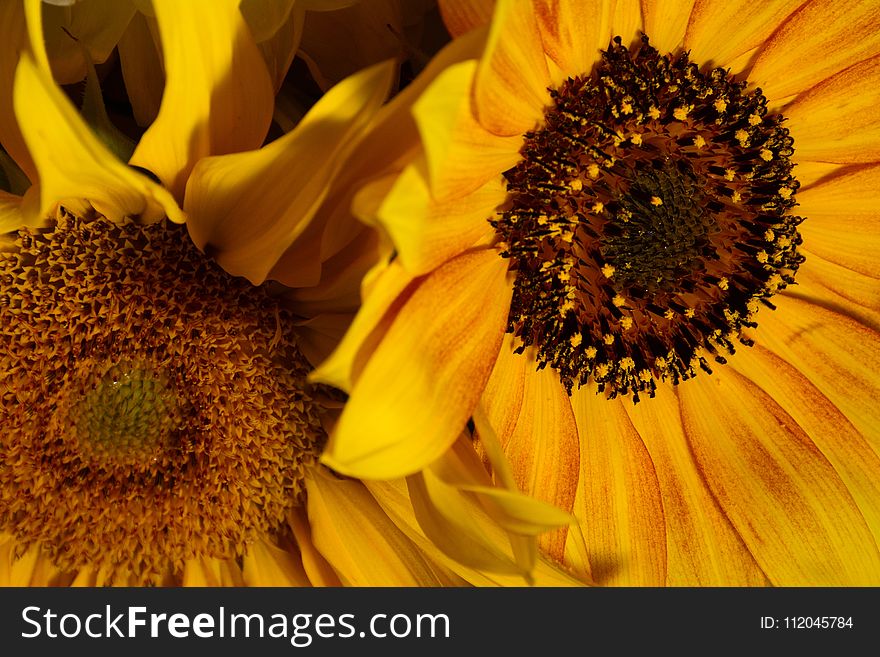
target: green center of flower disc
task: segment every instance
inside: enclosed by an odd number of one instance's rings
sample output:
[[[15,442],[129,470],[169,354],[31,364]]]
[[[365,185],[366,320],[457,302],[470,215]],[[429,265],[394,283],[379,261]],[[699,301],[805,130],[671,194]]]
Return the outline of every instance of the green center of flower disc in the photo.
[[[77,217],[63,210],[44,229],[22,229],[0,249],[0,471],[0,529],[15,536],[20,546],[40,545],[62,570],[100,569],[112,583],[162,584],[179,575],[187,561],[203,558],[241,559],[252,542],[264,538],[289,540],[289,513],[305,500],[304,471],[314,464],[326,439],[313,389],[306,380],[310,366],[298,348],[294,318],[267,290],[230,276],[195,248],[183,227],[168,224],[113,223],[94,212]]]
[[[146,462],[160,454],[176,436],[184,425],[184,408],[166,377],[127,363],[111,366],[94,387],[84,393],[70,415],[78,441],[80,453],[91,457],[98,461],[133,461]]]
[[[764,95],[731,78],[724,69],[702,70],[686,56],[662,56],[644,39],[632,52],[615,38],[591,75],[573,77],[549,93],[554,104],[546,110],[542,128],[524,135],[520,162],[505,174],[510,199],[494,221],[502,251],[516,277],[507,330],[520,338],[520,351],[533,346],[540,367],[552,365],[569,391],[592,380],[611,398],[623,394],[654,396],[657,379],[680,383],[735,351],[734,342],[751,344],[743,329],[755,326],[753,318],[759,303],[773,308],[769,298],[791,282],[803,258],[797,251],[799,217],[790,215],[798,185],[792,174],[793,143],[780,115],[768,114]]]

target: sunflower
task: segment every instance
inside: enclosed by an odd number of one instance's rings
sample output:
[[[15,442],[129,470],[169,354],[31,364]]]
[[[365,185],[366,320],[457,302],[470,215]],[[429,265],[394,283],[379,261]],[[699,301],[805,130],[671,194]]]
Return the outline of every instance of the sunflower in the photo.
[[[321,459],[340,472],[369,479],[393,478],[429,469],[466,430],[478,455],[502,448],[518,489],[573,514],[580,523],[540,536],[541,553],[606,585],[876,585],[880,580],[880,423],[875,362],[880,352],[876,247],[880,123],[872,105],[880,71],[880,11],[874,2],[586,2],[441,2],[444,19],[455,39],[446,52],[446,66],[412,107],[423,145],[397,177],[365,188],[361,215],[388,232],[398,257],[365,287],[364,307],[338,350],[314,377],[344,386],[351,396]]]
[[[352,219],[325,233],[335,196],[329,190],[339,165],[376,115],[392,83],[393,63],[373,67],[328,91],[293,131],[261,148],[272,112],[272,80],[234,2],[211,6],[210,22],[195,3],[155,3],[167,79],[164,101],[126,167],[85,124],[52,78],[60,71],[44,50],[40,3],[6,3],[0,11],[2,34],[25,37],[5,40],[0,140],[18,167],[22,195],[5,190],[0,197],[0,345],[2,438],[0,442],[0,583],[6,585],[184,584],[189,585],[456,585],[469,581],[522,583],[521,575],[493,578],[454,563],[427,540],[402,500],[388,507],[398,489],[389,488],[384,508],[361,482],[337,477],[316,463],[341,400],[337,392],[308,383],[306,374],[342,331],[354,307],[361,271],[387,248]],[[229,48],[184,50],[187,35]],[[569,582],[565,574],[545,564],[547,581]],[[256,286],[270,277],[288,287]],[[193,77],[195,71],[214,71],[216,78]],[[94,68],[86,50],[84,69]]]

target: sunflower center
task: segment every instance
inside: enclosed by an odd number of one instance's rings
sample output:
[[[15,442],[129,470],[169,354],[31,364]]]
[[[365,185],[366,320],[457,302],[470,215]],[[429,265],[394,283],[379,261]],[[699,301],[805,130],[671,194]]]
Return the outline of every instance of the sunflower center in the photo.
[[[798,184],[792,175],[792,141],[780,115],[769,115],[761,90],[746,91],[746,83],[733,81],[722,68],[703,72],[683,54],[675,58],[661,55],[644,39],[632,52],[614,39],[592,75],[572,78],[550,93],[554,105],[546,110],[544,127],[524,135],[520,162],[505,173],[510,200],[493,223],[516,280],[507,330],[521,339],[521,348],[534,347],[539,366],[552,365],[569,391],[593,378],[608,396],[654,394],[657,380],[682,381],[701,369],[711,373],[710,360],[723,364],[737,343],[751,344],[742,330],[753,326],[758,303],[773,307],[768,298],[790,283],[803,257],[795,250],[801,240],[796,228],[802,219],[790,214]]]
[[[265,290],[227,275],[195,249],[183,228],[164,223],[142,226],[134,223],[114,224],[96,214],[80,217],[62,211],[49,227],[38,231],[22,229],[0,254],[0,450],[0,528],[14,534],[23,546],[35,543],[48,550],[61,569],[96,568],[120,583],[161,583],[178,574],[191,558],[240,558],[254,539],[284,533],[289,512],[304,499],[304,470],[316,459],[325,440],[313,391],[306,381],[308,365],[297,347],[292,318]]]

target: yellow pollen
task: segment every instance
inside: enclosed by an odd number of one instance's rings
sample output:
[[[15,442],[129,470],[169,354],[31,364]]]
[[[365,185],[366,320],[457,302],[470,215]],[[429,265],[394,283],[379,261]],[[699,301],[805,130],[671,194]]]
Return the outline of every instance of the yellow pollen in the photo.
[[[620,319],[620,325],[624,330],[628,330],[632,328],[634,322],[633,318],[629,316],[625,316]]]
[[[779,189],[779,194],[782,198],[787,200],[792,196],[793,190],[786,186],[784,186]]]
[[[582,342],[583,338],[580,333],[576,333],[570,337],[569,341],[572,347],[578,347]]]
[[[642,144],[642,137],[641,133],[634,133],[630,138],[631,143],[638,146]]]
[[[601,202],[596,202],[592,207],[592,209],[593,213],[598,214],[602,213],[604,209],[604,204]]]
[[[778,238],[777,243],[780,247],[784,248],[789,246],[791,245],[791,241],[789,237],[784,235],[783,235]]]
[[[621,108],[620,110],[622,114],[627,115],[631,114],[633,111],[632,105],[628,102],[626,101],[621,104]]]
[[[665,311],[664,316],[666,319],[670,320],[674,319],[675,315],[674,311],[670,309],[669,309]]]
[[[667,358],[661,357],[656,358],[654,363],[656,368],[661,371],[665,370],[668,366]]]
[[[620,369],[626,372],[633,370],[635,366],[634,360],[630,357],[625,357],[619,361],[619,365]]]
[[[739,191],[734,191],[732,194],[731,199],[733,203],[739,203],[741,200],[741,195]]]
[[[697,136],[694,140],[694,144],[698,149],[702,149],[706,144],[706,142],[702,135],[697,135]]]
[[[661,198],[656,196],[652,196],[650,201],[652,205],[656,206],[660,206],[664,204]]]
[[[725,291],[728,290],[729,286],[729,282],[727,278],[726,277],[722,277],[719,281],[718,286],[720,289]]]
[[[754,113],[749,117],[748,121],[751,126],[755,126],[761,123],[762,119],[759,114],[755,113]]]
[[[757,312],[758,308],[758,304],[757,300],[753,299],[747,303],[747,309],[751,315]]]
[[[584,352],[586,357],[591,360],[594,359],[597,354],[597,350],[595,347],[589,346]]]
[[[660,111],[655,107],[653,106],[648,109],[648,114],[651,118],[655,120],[659,118],[660,116]]]
[[[719,113],[723,113],[727,107],[727,101],[723,99],[719,99],[714,102],[714,107]]]
[[[765,241],[769,242],[773,242],[775,239],[775,234],[773,230],[769,229],[765,232],[764,237]]]
[[[597,380],[601,380],[608,376],[610,372],[610,366],[606,363],[602,363],[596,365],[594,369],[594,374]]]
[[[540,225],[546,225],[548,222],[548,218],[546,214],[543,214],[538,217],[537,222]]]
[[[683,106],[676,108],[673,112],[673,117],[680,121],[684,121],[687,117],[689,113],[693,106]]]
[[[725,179],[729,181],[733,181],[735,177],[736,173],[734,169],[730,168],[729,168],[725,170]]]
[[[764,250],[760,250],[756,255],[756,257],[757,261],[763,264],[767,263],[769,259],[769,257],[766,251]]]
[[[606,278],[610,279],[614,275],[615,271],[615,267],[608,264],[604,264],[601,269],[602,273]]]
[[[577,192],[583,190],[583,185],[582,181],[578,178],[571,181],[569,185],[571,190]]]
[[[594,179],[598,177],[600,170],[599,166],[595,163],[591,163],[587,168],[587,172],[590,178]]]
[[[622,295],[618,294],[612,299],[612,303],[617,307],[621,307],[625,305],[626,303],[626,299]]]
[[[615,336],[612,334],[605,334],[603,337],[603,341],[606,345],[610,345],[609,346],[613,344],[615,340]]]
[[[735,137],[742,147],[747,147],[749,140],[749,135],[747,131],[743,129],[739,129],[735,134]]]
[[[773,158],[773,153],[771,150],[764,148],[766,149],[762,149],[760,153],[760,157],[764,160],[770,162]]]
[[[695,316],[695,309],[691,308],[687,308],[684,313],[687,318],[694,318]]]

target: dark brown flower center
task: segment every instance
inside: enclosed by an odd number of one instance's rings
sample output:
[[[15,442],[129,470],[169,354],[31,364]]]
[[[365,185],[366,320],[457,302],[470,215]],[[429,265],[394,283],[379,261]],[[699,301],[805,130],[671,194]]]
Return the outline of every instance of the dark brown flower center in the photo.
[[[678,383],[734,352],[734,341],[749,344],[741,329],[753,326],[758,303],[773,307],[768,298],[790,283],[803,257],[797,253],[799,217],[790,215],[798,185],[792,174],[792,141],[780,115],[769,115],[760,89],[749,92],[720,68],[703,73],[686,55],[660,56],[645,37],[633,52],[614,39],[593,75],[573,78],[550,92],[554,105],[545,112],[545,126],[524,136],[521,162],[505,173],[510,200],[494,224],[516,279],[508,329],[522,340],[522,348],[535,345],[539,366],[554,366],[568,390],[593,378],[608,395],[654,393],[657,379]]]
[[[304,500],[303,471],[316,459],[324,438],[312,392],[306,381],[308,367],[297,346],[290,316],[265,290],[229,276],[192,246],[184,228],[165,223],[147,226],[112,223],[97,214],[81,218],[65,212],[43,231],[21,230],[0,258],[0,528],[15,535],[22,546],[40,544],[65,571],[91,566],[118,582],[162,582],[191,559],[203,557],[230,558],[241,556],[252,541],[281,532],[291,509]]]

